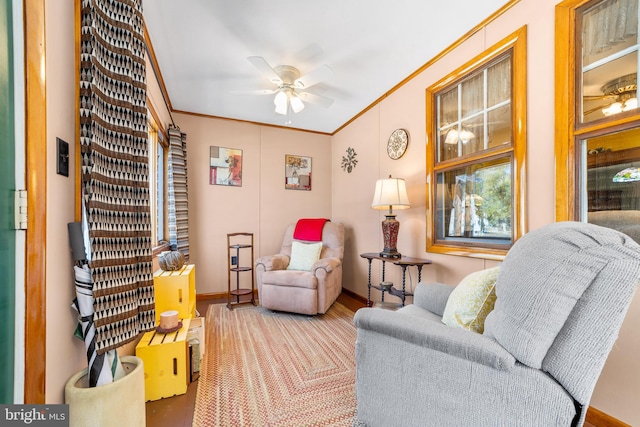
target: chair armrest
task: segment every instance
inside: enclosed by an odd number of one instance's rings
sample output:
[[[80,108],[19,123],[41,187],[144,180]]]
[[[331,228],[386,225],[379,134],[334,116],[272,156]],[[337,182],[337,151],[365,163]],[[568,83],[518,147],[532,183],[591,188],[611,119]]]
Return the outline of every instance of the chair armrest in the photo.
[[[255,263],[256,267],[261,266],[263,267],[265,271],[278,270],[282,270],[286,269],[290,261],[290,257],[286,255],[282,254],[276,254],[278,255],[265,256],[258,258]]]
[[[419,283],[416,287],[414,294],[413,303],[418,306],[442,317],[449,297],[449,296],[455,287],[456,286],[438,283]]]
[[[341,259],[337,257],[330,257],[328,258],[324,258],[320,259],[312,266],[311,271],[315,273],[317,269],[324,269],[328,273],[332,271],[342,263]]]
[[[477,363],[503,371],[508,371],[515,366],[516,359],[509,353],[494,340],[483,335],[461,329],[448,326],[431,320],[418,318],[391,311],[378,308],[362,308],[355,313],[354,322],[357,327],[392,337],[418,346],[427,348],[472,362]]]

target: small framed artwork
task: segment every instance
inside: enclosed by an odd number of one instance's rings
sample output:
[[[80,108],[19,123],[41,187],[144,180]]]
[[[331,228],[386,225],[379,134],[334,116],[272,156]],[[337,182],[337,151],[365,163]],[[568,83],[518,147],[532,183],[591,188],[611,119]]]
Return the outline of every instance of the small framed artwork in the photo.
[[[211,185],[242,186],[242,150],[215,146],[210,146],[210,172],[209,181]]]
[[[311,165],[312,161],[311,157],[307,157],[294,155],[285,155],[285,189],[300,190],[311,191],[311,180],[312,172]]]

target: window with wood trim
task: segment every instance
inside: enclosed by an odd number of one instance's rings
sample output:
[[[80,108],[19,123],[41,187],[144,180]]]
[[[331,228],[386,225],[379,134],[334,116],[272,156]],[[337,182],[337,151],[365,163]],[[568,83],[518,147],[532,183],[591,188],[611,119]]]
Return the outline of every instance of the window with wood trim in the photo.
[[[427,132],[429,139],[427,150],[428,192],[427,251],[472,256],[503,255],[524,232],[526,226],[524,216],[524,177],[526,150],[526,28],[523,27],[470,62],[427,89]]]
[[[555,147],[558,166],[556,184],[556,220],[578,220],[616,228],[631,235],[628,224],[636,225],[640,214],[640,113],[637,103],[637,74],[639,58],[638,21],[639,0],[609,0],[587,1],[572,0],[563,2],[556,6],[556,136]]]

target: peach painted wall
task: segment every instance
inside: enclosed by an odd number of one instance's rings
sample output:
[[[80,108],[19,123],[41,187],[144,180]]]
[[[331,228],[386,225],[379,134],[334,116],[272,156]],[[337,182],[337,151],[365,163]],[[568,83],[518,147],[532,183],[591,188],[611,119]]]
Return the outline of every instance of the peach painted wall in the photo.
[[[443,77],[523,26],[527,27],[527,141],[527,215],[529,231],[555,221],[554,106],[554,25],[556,0],[521,0],[507,12],[397,90],[333,136],[333,189],[332,193],[333,217],[344,221],[349,233],[345,263],[343,287],[362,296],[367,294],[367,263],[359,257],[359,253],[380,251],[383,247],[380,226],[384,213],[369,209],[376,179],[390,175],[406,179],[411,209],[397,211],[397,218],[401,223],[397,250],[405,255],[432,259],[433,265],[424,268],[422,280],[456,284],[468,273],[498,264],[495,261],[427,253],[426,248],[426,179],[425,175],[426,129],[425,89]],[[631,425],[640,425],[640,414],[637,410],[637,403],[640,399],[640,360],[636,356],[640,349],[640,337],[635,326],[640,319],[640,296],[636,296],[616,343],[594,392],[590,405]],[[391,160],[386,154],[386,141],[395,128],[407,128],[411,137],[407,153],[398,160]],[[348,147],[357,150],[359,163],[350,175],[340,169],[339,164]],[[399,268],[387,267],[386,279],[400,285]],[[377,263],[372,272],[373,282],[380,281],[381,272]],[[409,283],[412,287],[417,280],[413,271]]]
[[[68,177],[56,174],[56,136],[69,143],[70,159],[75,159],[76,119],[76,81],[74,39],[74,4],[72,0],[45,3],[46,35],[46,67],[47,139],[47,199],[41,208],[47,208],[46,265],[46,403],[61,403],[64,399],[64,385],[70,376],[87,365],[83,342],[72,335],[77,323],[77,314],[69,307],[75,295],[70,249],[66,225],[74,220],[75,206],[75,167],[72,162]]]
[[[227,234],[238,232],[254,233],[254,257],[276,253],[280,247],[286,226],[302,217],[331,217],[331,136],[233,121],[183,114],[174,114],[174,119],[181,129],[187,136],[187,157],[189,198],[190,262],[196,265],[196,286],[198,294],[213,294],[226,293],[228,284],[227,265]],[[218,146],[243,150],[242,187],[209,185],[210,146]],[[285,154],[305,156],[312,159],[312,191],[288,190],[284,188]],[[250,274],[241,275],[241,286],[246,287],[244,279],[250,279]],[[240,252],[241,265],[246,266],[243,261],[245,252]]]

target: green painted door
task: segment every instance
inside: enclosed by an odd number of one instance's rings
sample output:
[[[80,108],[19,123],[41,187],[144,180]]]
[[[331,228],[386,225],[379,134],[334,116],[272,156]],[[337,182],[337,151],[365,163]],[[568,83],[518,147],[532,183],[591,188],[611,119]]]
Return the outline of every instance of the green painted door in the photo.
[[[11,0],[0,0],[0,271],[3,275],[0,284],[0,404],[13,403],[14,371],[15,277],[15,242],[16,238],[14,212],[15,168],[14,109],[14,97],[12,33],[13,29],[12,23]]]

